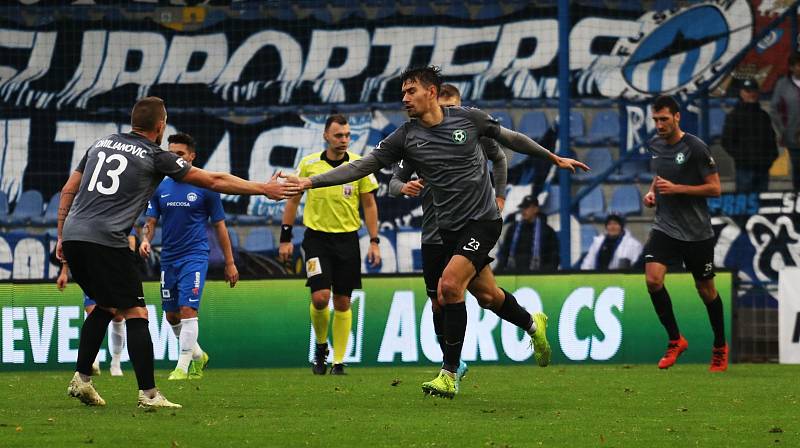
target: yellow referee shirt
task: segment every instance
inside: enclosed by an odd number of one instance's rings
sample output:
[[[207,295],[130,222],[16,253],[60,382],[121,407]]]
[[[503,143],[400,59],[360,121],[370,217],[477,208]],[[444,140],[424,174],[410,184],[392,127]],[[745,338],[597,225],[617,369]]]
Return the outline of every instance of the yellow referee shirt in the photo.
[[[357,231],[361,226],[361,219],[359,214],[360,194],[374,191],[379,187],[375,175],[371,174],[354,182],[346,184],[328,187],[312,189],[306,191],[307,196],[303,213],[303,222],[305,226],[318,231],[332,233],[341,233]],[[311,154],[303,158],[298,165],[297,175],[301,177],[308,177],[329,171],[334,168],[323,157],[324,151]],[[351,161],[356,160],[361,157],[348,151],[344,160]]]

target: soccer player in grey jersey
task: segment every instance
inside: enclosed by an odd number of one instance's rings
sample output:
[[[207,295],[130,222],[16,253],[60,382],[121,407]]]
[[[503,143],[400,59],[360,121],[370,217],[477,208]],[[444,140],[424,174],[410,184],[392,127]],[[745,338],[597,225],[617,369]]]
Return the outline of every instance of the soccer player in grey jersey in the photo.
[[[656,207],[655,221],[644,250],[647,287],[656,312],[669,337],[667,351],[657,364],[660,369],[670,368],[688,345],[686,339],[680,334],[669,295],[664,285],[664,280],[668,266],[683,263],[694,277],[696,289],[706,306],[714,337],[710,371],[726,371],[728,363],[728,350],[725,340],[723,305],[714,283],[714,236],[706,198],[719,196],[722,191],[716,165],[706,144],[696,137],[680,129],[679,104],[671,96],[659,96],[652,105],[653,117],[658,135],[649,142],[656,176],[643,200],[646,207]]]
[[[145,208],[156,187],[166,175],[178,180],[220,192],[234,194],[264,194],[273,199],[284,199],[300,192],[296,185],[277,183],[278,172],[268,183],[251,182],[226,173],[210,172],[191,166],[178,156],[159,147],[166,125],[166,111],[160,98],[148,97],[138,101],[134,106],[131,115],[132,132],[108,135],[91,146],[62,189],[58,219],[57,258],[69,262],[73,277],[87,295],[93,298],[97,305],[85,320],[81,330],[76,371],[68,387],[68,394],[88,405],[106,405],[91,382],[92,365],[114,313],[118,312],[126,321],[128,349],[138,383],[140,407],[153,408],[158,407],[177,408],[181,406],[167,400],[156,388],[153,371],[153,351],[141,281],[132,253],[129,249],[127,236],[135,220]]]
[[[502,127],[486,113],[479,110],[457,107],[441,108],[438,103],[438,94],[441,83],[438,67],[407,70],[401,77],[404,106],[411,119],[385,139],[370,153],[361,159],[323,174],[307,178],[289,177],[290,181],[305,189],[348,183],[401,160],[412,163],[419,174],[431,188],[440,231],[449,260],[439,284],[439,296],[443,299],[445,350],[443,367],[438,377],[422,386],[426,393],[452,398],[455,393],[455,374],[459,364],[467,320],[464,294],[468,288],[481,306],[492,310],[502,318],[526,330],[532,337],[535,356],[540,366],[549,365],[550,349],[546,337],[546,316],[542,313],[528,314],[511,294],[499,288],[488,264],[493,260],[487,255],[499,238],[502,222],[496,205],[487,167],[478,144],[480,137],[490,137],[514,151],[549,159],[559,167],[573,171],[577,168],[588,170],[587,166],[575,160],[556,156],[526,136]]]
[[[431,301],[434,330],[438,342],[444,354],[443,315],[437,293],[439,280],[448,260],[445,256],[443,242],[440,235],[430,187],[425,186],[423,178],[412,179],[415,170],[412,164],[401,161],[393,166],[393,175],[389,184],[389,195],[396,197],[403,195],[414,197],[421,196],[423,213],[421,245],[423,278],[426,286],[426,292]],[[507,174],[507,160],[504,152],[494,140],[482,137],[481,144],[485,158],[492,161],[492,175],[495,182],[495,200],[501,212],[504,205]],[[438,100],[440,106],[447,107],[461,105],[460,91],[451,84],[442,84]],[[466,374],[468,370],[467,364],[462,359],[456,373],[456,391],[458,391],[460,381]]]

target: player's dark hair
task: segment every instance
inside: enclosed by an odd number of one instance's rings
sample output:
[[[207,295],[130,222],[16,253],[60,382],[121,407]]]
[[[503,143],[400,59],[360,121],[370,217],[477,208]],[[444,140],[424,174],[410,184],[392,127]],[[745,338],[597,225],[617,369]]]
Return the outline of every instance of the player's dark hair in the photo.
[[[185,144],[189,150],[189,151],[194,152],[196,151],[196,141],[189,134],[183,133],[177,133],[169,136],[168,139],[168,143]]]
[[[131,125],[133,129],[148,132],[155,131],[157,124],[165,119],[166,113],[163,99],[157,97],[151,96],[140,99],[136,102],[131,113]]]
[[[325,126],[324,130],[327,131],[333,122],[342,125],[348,124],[346,116],[342,114],[331,114],[326,120]]]
[[[680,111],[680,107],[678,103],[672,96],[666,95],[659,95],[654,101],[652,105],[653,111],[657,111],[666,108],[674,115]]]
[[[790,67],[800,63],[800,52],[794,52],[789,56],[788,63]]]
[[[404,71],[400,77],[402,85],[407,81],[417,81],[425,87],[434,86],[438,98],[440,94],[442,86],[441,70],[439,67],[431,65],[432,66],[410,68]]]
[[[460,92],[457,87],[452,84],[446,83],[441,85],[439,92],[438,97],[444,99],[454,98],[459,99],[461,98]]]

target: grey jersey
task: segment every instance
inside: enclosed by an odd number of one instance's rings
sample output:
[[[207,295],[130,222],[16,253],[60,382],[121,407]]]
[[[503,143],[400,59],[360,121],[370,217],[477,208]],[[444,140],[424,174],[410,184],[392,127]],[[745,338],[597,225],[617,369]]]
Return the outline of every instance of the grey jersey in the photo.
[[[76,170],[82,173],[81,183],[62,230],[63,241],[87,241],[111,247],[128,247],[127,237],[136,219],[144,210],[156,187],[166,174],[179,181],[192,167],[175,154],[163,150],[147,138],[134,133],[113,134],[99,140],[87,151]]]
[[[499,123],[484,112],[474,108],[448,107],[442,109],[444,116],[442,123],[430,128],[423,127],[415,118],[405,123],[380,143],[371,153],[385,168],[402,159],[410,162],[431,189],[439,228],[454,231],[461,229],[470,220],[499,220],[500,215],[496,205],[485,156],[479,142],[481,137],[496,138],[500,131]]]
[[[495,140],[483,137],[480,144],[487,158],[492,161],[492,173],[495,183],[495,197],[505,197],[505,193],[507,174],[507,163],[505,154]],[[431,189],[426,184],[421,193],[423,215],[422,224],[422,232],[421,243],[426,244],[443,244],[438,231],[438,227]],[[393,166],[393,175],[389,184],[389,194],[396,197],[401,195],[401,189],[411,178],[416,171],[411,163],[406,163],[402,160]]]
[[[423,217],[422,218],[422,231],[421,240],[422,244],[441,244],[443,243],[438,231],[438,226],[435,209],[433,203],[433,195],[430,188],[427,184],[420,194],[422,202]],[[394,196],[399,196],[401,187],[411,179],[416,170],[411,164],[402,160],[393,166],[393,176],[390,182],[389,191]]]
[[[656,175],[677,184],[690,185],[700,185],[704,183],[707,176],[718,171],[707,145],[696,136],[686,133],[683,138],[674,145],[668,145],[663,138],[656,136],[648,144],[652,157]],[[699,241],[708,239],[714,236],[706,198],[681,194],[673,195],[661,195],[656,190],[656,214],[653,228],[663,232],[673,238],[684,241]]]

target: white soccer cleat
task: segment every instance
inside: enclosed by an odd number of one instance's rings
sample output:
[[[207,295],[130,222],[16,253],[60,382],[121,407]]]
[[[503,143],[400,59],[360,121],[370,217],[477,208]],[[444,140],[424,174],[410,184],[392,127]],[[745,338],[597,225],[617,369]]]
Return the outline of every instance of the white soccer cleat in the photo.
[[[105,400],[99,395],[95,389],[91,380],[87,381],[83,381],[78,372],[76,372],[69,384],[67,391],[69,396],[79,399],[83,403],[89,406],[105,406],[106,404]]]
[[[119,377],[123,376],[123,372],[120,365],[112,363],[110,366],[110,372],[111,376],[115,377]]]
[[[140,390],[138,400],[138,408],[166,408],[179,409],[183,407],[179,404],[173,403],[166,399],[160,391],[157,391],[155,396],[152,398],[147,397],[144,392]]]
[[[96,360],[93,364],[92,367],[92,376],[97,376],[101,375],[100,362]]]

